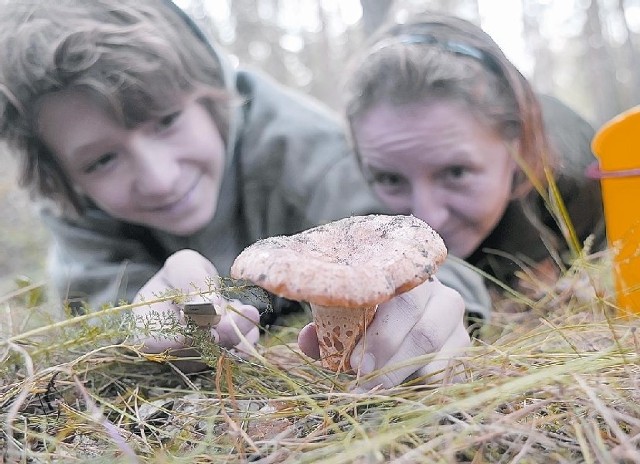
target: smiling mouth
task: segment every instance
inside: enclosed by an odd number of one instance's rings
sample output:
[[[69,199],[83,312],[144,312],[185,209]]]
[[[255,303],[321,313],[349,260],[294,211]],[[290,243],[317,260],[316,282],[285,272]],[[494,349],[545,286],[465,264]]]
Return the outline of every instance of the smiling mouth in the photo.
[[[148,209],[148,211],[153,212],[160,212],[169,211],[178,205],[193,192],[200,181],[200,177],[197,177],[190,187],[186,191],[185,193],[180,196],[177,200],[170,202],[158,207],[153,207]]]

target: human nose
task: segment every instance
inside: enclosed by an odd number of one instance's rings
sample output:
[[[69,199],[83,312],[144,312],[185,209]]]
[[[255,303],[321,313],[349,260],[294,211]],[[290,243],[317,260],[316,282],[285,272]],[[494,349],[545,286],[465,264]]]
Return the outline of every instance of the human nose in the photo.
[[[139,194],[146,196],[162,196],[170,194],[175,190],[175,184],[179,177],[179,168],[175,159],[169,149],[161,143],[144,136],[133,137],[130,144],[130,152],[135,161],[134,163],[135,167],[136,189]]]
[[[445,202],[437,193],[435,189],[427,185],[422,185],[418,186],[414,186],[412,194],[412,214],[428,223],[431,227],[437,231],[442,230],[443,226],[446,222],[448,218],[447,206]]]

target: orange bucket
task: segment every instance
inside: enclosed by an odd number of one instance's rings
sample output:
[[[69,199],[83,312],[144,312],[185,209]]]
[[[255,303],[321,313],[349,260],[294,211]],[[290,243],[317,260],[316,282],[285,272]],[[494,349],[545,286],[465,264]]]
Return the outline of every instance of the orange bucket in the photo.
[[[617,304],[623,311],[640,314],[640,105],[617,116],[603,125],[592,139],[592,149],[600,164],[590,169],[591,176],[599,178],[601,182],[608,244],[614,250],[613,271],[616,289]]]

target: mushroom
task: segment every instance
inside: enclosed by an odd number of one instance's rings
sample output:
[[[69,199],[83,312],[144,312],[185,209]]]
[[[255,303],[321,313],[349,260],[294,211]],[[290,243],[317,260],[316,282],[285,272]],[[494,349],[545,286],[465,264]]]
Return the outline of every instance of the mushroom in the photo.
[[[369,215],[349,217],[306,230],[292,236],[277,236],[260,240],[243,250],[231,267],[231,277],[249,281],[278,296],[309,303],[317,330],[322,366],[337,372],[350,372],[350,358],[352,351],[373,318],[378,305],[421,284],[433,275],[446,256],[447,250],[441,237],[425,222],[413,216],[392,215]]]

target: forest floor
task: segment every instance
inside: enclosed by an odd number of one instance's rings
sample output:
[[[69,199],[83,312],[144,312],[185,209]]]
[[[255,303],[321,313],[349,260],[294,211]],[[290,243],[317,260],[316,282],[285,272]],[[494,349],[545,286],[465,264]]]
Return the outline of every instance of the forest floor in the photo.
[[[15,189],[15,166],[9,165],[0,178],[0,206],[5,224],[0,241],[2,289],[0,315],[0,462],[51,463],[262,463],[500,463],[640,463],[640,338],[637,318],[619,316],[612,299],[607,262],[583,257],[558,280],[538,280],[534,274],[522,274],[528,285],[523,293],[508,289],[496,296],[493,317],[477,334],[469,351],[457,355],[453,364],[465,381],[453,383],[432,378],[418,379],[388,391],[374,390],[362,395],[350,392],[354,375],[331,373],[300,353],[295,343],[297,330],[307,319],[288,320],[288,327],[267,327],[252,358],[244,359],[223,350],[193,332],[188,333],[210,368],[202,372],[184,375],[169,354],[147,355],[125,339],[131,328],[130,305],[106,308],[85,317],[55,317],[59,306],[45,300],[43,271],[48,237],[33,215],[25,195]]]
[[[16,281],[22,281],[26,279],[33,281],[41,281],[45,275],[44,271],[49,237],[47,232],[40,222],[26,192],[18,187],[18,170],[16,161],[5,152],[0,152],[0,158],[3,167],[0,171],[0,215],[2,222],[0,237],[0,295],[16,288]]]

